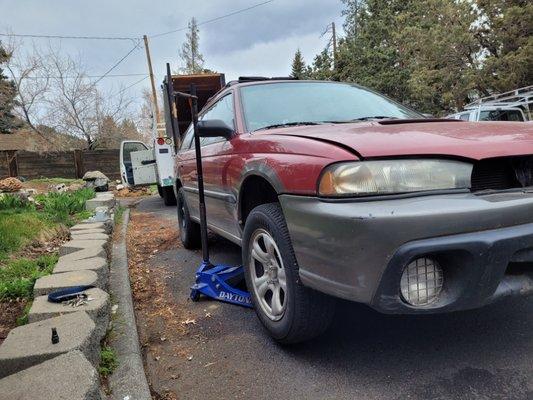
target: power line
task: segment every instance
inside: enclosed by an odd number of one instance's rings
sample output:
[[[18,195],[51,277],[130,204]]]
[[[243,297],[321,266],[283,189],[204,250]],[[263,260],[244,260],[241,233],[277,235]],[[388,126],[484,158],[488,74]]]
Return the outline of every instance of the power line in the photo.
[[[214,22],[231,16],[247,11],[275,1],[276,0],[269,0],[254,5],[246,8],[240,9],[230,13],[208,20],[198,23],[198,27],[199,26]],[[189,28],[187,27],[181,28],[165,32],[149,36],[151,38],[155,38],[174,33],[186,30]]]
[[[104,78],[121,77],[127,77],[146,76],[146,73],[131,73],[129,74],[118,74],[96,75],[83,75],[83,77],[88,78],[99,78],[106,77]],[[23,77],[26,79],[75,79],[81,76],[53,76],[43,75],[41,76],[29,76]],[[16,79],[20,79],[20,75],[13,78]]]
[[[123,37],[101,36],[87,36],[65,35],[47,35],[25,34],[1,33],[0,32],[0,36],[9,37],[35,38],[61,39],[69,39],[92,40],[130,40],[128,41],[134,40],[139,38],[136,37]]]
[[[142,82],[149,77],[145,73],[145,76],[139,80],[128,86],[122,89],[118,92],[109,96],[111,98],[113,98],[123,93],[127,90],[136,85]]]
[[[101,76],[94,82],[93,81],[93,85],[95,85],[99,82],[105,77],[120,64],[131,54],[137,49],[139,48],[139,41],[137,41],[131,50],[127,53],[120,59],[110,68]]]

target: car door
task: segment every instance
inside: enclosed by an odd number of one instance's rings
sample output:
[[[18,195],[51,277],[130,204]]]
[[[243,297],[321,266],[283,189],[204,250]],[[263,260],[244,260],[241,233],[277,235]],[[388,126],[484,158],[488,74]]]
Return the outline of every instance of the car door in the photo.
[[[144,185],[157,183],[154,155],[153,154],[153,150],[148,148],[143,142],[126,140],[121,142],[120,153],[120,170],[122,183],[126,186]]]
[[[223,137],[215,137],[213,138],[200,138],[202,156],[207,220],[210,227],[219,233],[233,234],[235,230],[235,223],[228,212],[228,208],[235,202],[234,196],[230,193],[229,188],[225,187],[224,168],[228,155],[222,151],[228,141]],[[179,173],[185,192],[187,203],[193,219],[199,219],[198,196],[198,189],[195,156],[195,145],[192,136],[192,125],[185,134],[183,146],[188,140],[188,133],[191,137],[190,144],[180,158],[178,166]],[[230,92],[218,100],[200,115],[199,120],[219,119],[235,130],[235,119],[233,94]]]

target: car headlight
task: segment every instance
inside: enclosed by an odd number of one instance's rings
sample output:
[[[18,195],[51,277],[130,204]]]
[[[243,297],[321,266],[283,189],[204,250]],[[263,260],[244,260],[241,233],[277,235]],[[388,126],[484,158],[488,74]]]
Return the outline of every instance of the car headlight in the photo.
[[[324,196],[357,196],[387,194],[395,194],[434,190],[457,189],[466,189],[471,187],[471,177],[473,165],[465,162],[449,160],[427,159],[397,159],[391,160],[348,162],[333,164],[325,168],[321,176],[318,187],[319,195]]]

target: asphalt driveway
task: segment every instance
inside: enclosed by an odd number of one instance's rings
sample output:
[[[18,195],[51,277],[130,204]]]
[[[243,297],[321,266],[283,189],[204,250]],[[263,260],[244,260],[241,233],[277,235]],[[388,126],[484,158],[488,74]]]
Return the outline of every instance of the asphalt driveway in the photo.
[[[155,394],[162,397],[185,399],[276,399],[280,398],[309,399],[533,399],[533,298],[508,300],[479,310],[432,316],[395,316],[381,315],[366,307],[340,301],[335,321],[330,331],[317,340],[291,347],[282,347],[274,343],[264,332],[252,310],[208,300],[195,303],[188,300],[189,288],[201,258],[200,253],[182,249],[177,242],[151,255],[146,266],[151,278],[163,281],[164,300],[153,300],[150,312],[144,311],[142,303],[137,305],[137,317],[145,354],[147,374]],[[175,207],[165,207],[157,196],[141,201],[133,213],[139,220],[151,218],[154,226],[176,226]],[[218,263],[240,263],[240,249],[226,240],[211,238],[212,261]],[[158,303],[162,301],[169,312],[163,312],[158,323],[148,323]],[[177,328],[169,329],[170,314],[181,321]]]

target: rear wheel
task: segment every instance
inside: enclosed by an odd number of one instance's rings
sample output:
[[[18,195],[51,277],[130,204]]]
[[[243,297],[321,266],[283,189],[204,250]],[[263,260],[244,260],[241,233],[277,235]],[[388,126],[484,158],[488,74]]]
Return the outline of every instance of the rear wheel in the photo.
[[[273,338],[281,343],[295,343],[304,341],[317,336],[324,332],[329,326],[333,316],[335,302],[333,298],[305,287],[299,282],[298,266],[291,243],[289,234],[281,208],[278,203],[271,203],[255,207],[247,218],[244,231],[242,248],[246,282],[248,289],[251,293],[255,310],[261,322]]]
[[[164,186],[166,187],[162,187],[162,195],[163,201],[166,206],[171,206],[176,205],[176,199],[173,188],[172,186]]]
[[[160,197],[163,197],[163,189],[158,183],[157,187],[158,193]]]
[[[184,189],[182,188],[178,189],[177,207],[180,239],[185,249],[196,249],[200,247],[201,240],[199,224],[191,220],[189,211],[185,199]]]

